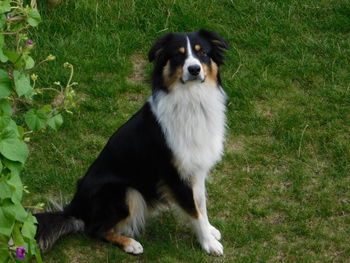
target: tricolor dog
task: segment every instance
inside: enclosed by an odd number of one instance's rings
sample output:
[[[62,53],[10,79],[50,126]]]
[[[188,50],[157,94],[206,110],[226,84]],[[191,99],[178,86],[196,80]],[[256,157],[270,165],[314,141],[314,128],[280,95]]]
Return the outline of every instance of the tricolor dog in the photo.
[[[114,133],[102,151],[89,168],[85,176],[78,181],[77,190],[71,202],[61,211],[40,213],[36,215],[38,222],[37,241],[43,251],[49,249],[61,236],[75,232],[83,232],[89,236],[107,241],[117,245],[128,253],[137,254],[143,253],[143,246],[133,238],[143,229],[148,214],[164,203],[172,203],[183,212],[194,231],[202,248],[210,254],[223,255],[223,247],[220,242],[221,234],[209,221],[207,215],[205,181],[211,168],[220,160],[223,150],[225,123],[226,95],[221,84],[219,69],[223,63],[225,50],[229,47],[226,41],[215,32],[204,30],[186,33],[169,33],[159,38],[151,49],[148,56],[150,62],[155,62],[152,77],[152,94],[140,110]]]

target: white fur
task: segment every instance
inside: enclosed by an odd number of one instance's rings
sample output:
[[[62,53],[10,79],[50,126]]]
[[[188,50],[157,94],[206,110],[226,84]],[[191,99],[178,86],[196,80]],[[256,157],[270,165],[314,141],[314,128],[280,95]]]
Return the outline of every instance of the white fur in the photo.
[[[225,129],[225,94],[223,90],[215,85],[217,83],[194,81],[190,81],[185,84],[179,83],[175,85],[169,93],[162,91],[157,92],[149,100],[153,112],[158,120],[165,135],[166,141],[173,153],[175,158],[176,164],[180,169],[181,176],[185,179],[189,179],[195,176],[205,176],[212,166],[220,160],[223,150],[223,145]]]
[[[191,46],[190,41],[187,36],[187,57],[184,63],[183,70],[182,80],[185,82],[187,82],[192,77],[188,70],[188,67],[191,66],[196,65],[200,67],[200,72],[198,76],[198,78],[201,82],[202,81],[205,79],[205,76],[203,68],[199,60],[193,56],[192,50]]]
[[[143,252],[143,248],[141,244],[137,241],[133,239],[132,239],[129,245],[124,248],[124,251],[128,253],[137,255],[138,254],[142,254]]]
[[[146,202],[142,196],[140,192],[132,188],[128,188],[126,196],[126,201],[128,205],[129,209],[130,215],[125,223],[120,225],[117,225],[115,229],[116,233],[124,235],[129,237],[133,237],[140,234],[144,227],[145,223],[145,219],[147,215],[147,206]]]
[[[195,231],[197,235],[199,242],[204,250],[208,253],[211,254],[219,255],[223,255],[223,246],[211,232],[211,230],[210,226],[206,220],[203,216],[199,216],[199,218],[195,220],[192,220],[192,224]]]

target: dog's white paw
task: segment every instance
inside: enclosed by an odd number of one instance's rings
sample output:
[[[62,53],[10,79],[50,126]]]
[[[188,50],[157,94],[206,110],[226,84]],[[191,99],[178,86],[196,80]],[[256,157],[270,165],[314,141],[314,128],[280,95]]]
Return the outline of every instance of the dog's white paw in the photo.
[[[219,241],[221,238],[221,234],[219,230],[214,227],[215,226],[210,225],[210,232],[214,237],[215,239]]]
[[[124,246],[124,251],[131,254],[141,254],[143,253],[143,249],[142,245],[138,242],[136,240],[132,239],[130,243],[125,247]]]
[[[209,254],[211,254],[219,256],[223,255],[223,245],[217,240],[212,236],[210,237],[212,238],[202,241],[201,244],[203,249]]]

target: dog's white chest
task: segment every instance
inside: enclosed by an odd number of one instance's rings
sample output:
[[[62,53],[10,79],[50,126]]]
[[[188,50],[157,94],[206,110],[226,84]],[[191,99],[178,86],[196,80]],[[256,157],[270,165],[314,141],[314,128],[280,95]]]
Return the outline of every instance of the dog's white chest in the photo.
[[[161,92],[154,98],[150,99],[152,110],[158,120],[165,135],[167,143],[174,155],[174,161],[182,176],[186,177],[201,174],[206,174],[211,167],[219,160],[222,154],[225,129],[225,96],[224,92],[213,84],[201,83],[193,85],[181,85],[176,87],[169,93]]]

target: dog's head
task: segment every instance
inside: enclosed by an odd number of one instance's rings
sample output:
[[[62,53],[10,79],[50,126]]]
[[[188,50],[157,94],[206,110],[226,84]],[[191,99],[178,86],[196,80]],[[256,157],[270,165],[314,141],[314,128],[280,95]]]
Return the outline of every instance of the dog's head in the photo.
[[[168,90],[174,85],[178,83],[184,84],[191,82],[219,81],[218,76],[218,67],[223,64],[224,58],[224,53],[229,47],[228,43],[220,36],[214,32],[206,30],[200,30],[196,32],[186,33],[169,33],[160,37],[151,49],[148,56],[150,62],[155,62],[155,67],[153,77],[153,85]]]

